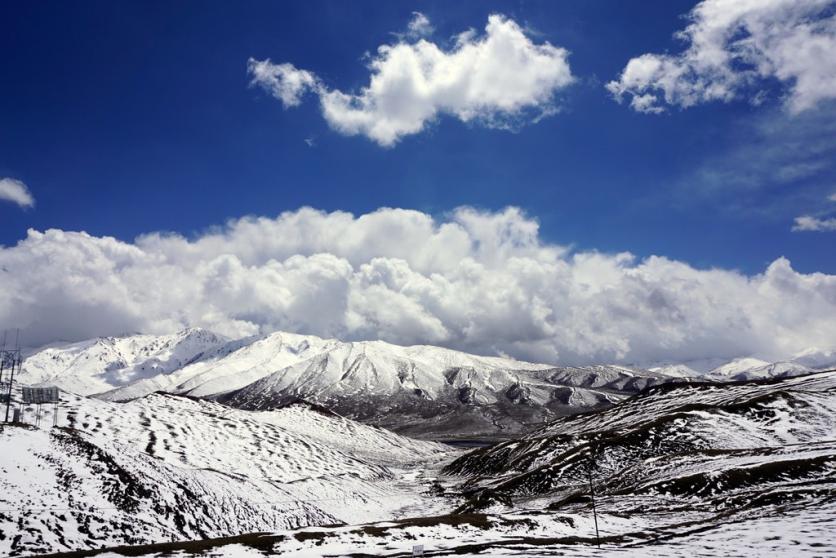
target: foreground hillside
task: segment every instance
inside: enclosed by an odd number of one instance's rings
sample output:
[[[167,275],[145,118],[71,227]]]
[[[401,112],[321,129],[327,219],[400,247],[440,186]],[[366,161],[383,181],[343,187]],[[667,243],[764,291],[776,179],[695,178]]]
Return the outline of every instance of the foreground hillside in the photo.
[[[21,555],[30,553],[224,536],[236,533],[394,518],[409,513],[414,505],[423,510],[442,509],[445,501],[427,496],[419,478],[451,450],[436,444],[416,441],[300,405],[269,412],[245,412],[225,408],[219,404],[166,395],[153,395],[123,405],[75,397],[64,403],[61,428],[4,427],[0,439],[0,555]]]
[[[118,550],[133,556],[260,556],[271,553],[298,556],[409,556],[413,545],[424,545],[426,555],[487,556],[674,556],[678,557],[823,556],[836,552],[836,383],[836,372],[825,372],[798,378],[725,384],[685,384],[654,387],[610,409],[562,418],[521,439],[453,457],[434,492],[439,501],[456,501],[455,511],[423,503],[425,512],[404,515],[397,519],[350,525],[277,528],[268,533],[243,534],[224,540],[193,540],[169,545]],[[601,549],[597,545],[590,498],[590,481],[594,488]]]

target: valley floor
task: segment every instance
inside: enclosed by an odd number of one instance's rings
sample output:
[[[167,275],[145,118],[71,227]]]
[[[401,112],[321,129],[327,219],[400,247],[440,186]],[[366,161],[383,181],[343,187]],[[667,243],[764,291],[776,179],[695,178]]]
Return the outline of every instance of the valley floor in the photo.
[[[702,518],[668,511],[629,519],[608,511],[610,503],[603,501],[600,517],[601,545],[596,545],[593,522],[587,509],[572,513],[521,512],[510,514],[469,514],[426,517],[362,525],[324,528],[316,527],[265,534],[256,534],[213,540],[188,542],[55,555],[64,558],[87,556],[102,558],[114,558],[127,555],[146,558],[179,557],[209,557],[252,558],[273,555],[305,557],[375,556],[400,557],[411,556],[414,545],[422,545],[426,556],[551,556],[584,557],[610,556],[691,558],[772,556],[777,557],[816,557],[833,555],[836,550],[836,530],[832,529],[836,506],[833,501],[814,507],[769,509],[765,512],[718,522],[716,517]]]

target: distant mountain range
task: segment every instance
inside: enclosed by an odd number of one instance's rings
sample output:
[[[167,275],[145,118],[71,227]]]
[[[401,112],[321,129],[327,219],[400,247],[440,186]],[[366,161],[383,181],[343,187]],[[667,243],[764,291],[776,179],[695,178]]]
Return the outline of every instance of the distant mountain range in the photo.
[[[342,415],[422,438],[463,438],[508,437],[560,416],[606,407],[651,386],[700,378],[721,381],[790,376],[807,373],[836,357],[833,351],[809,351],[797,361],[776,363],[747,358],[724,363],[703,374],[684,363],[643,368],[612,365],[568,367],[531,363],[505,358],[479,356],[433,346],[404,347],[380,341],[351,342],[280,332],[233,341],[199,328],[190,328],[168,336],[136,335],[103,338],[42,348],[26,358],[20,380],[24,384],[55,385],[69,392],[110,401],[130,401],[158,391],[218,401],[236,408],[262,410],[278,408],[302,400],[322,405]]]

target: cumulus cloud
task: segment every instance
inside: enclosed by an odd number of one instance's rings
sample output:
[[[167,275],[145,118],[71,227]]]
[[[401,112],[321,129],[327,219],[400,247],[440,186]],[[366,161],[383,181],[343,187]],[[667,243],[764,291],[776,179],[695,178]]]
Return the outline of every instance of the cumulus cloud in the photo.
[[[517,23],[500,15],[490,15],[483,36],[471,31],[460,34],[450,50],[419,37],[429,31],[429,19],[418,13],[410,24],[410,31],[394,45],[381,45],[369,60],[370,84],[354,93],[327,88],[313,73],[295,68],[292,64],[274,64],[268,59],[263,61],[249,60],[249,67],[252,83],[260,85],[288,107],[298,105],[304,92],[311,91],[318,95],[323,116],[333,129],[345,135],[363,135],[382,146],[392,146],[405,136],[419,133],[442,114],[492,127],[514,127],[556,112],[556,94],[574,81],[568,61],[568,50],[547,43],[535,44]],[[414,42],[404,40],[411,37],[420,39]]]
[[[750,355],[779,359],[810,346],[831,346],[836,338],[836,275],[798,273],[782,257],[753,277],[729,270],[696,268],[660,256],[640,260],[627,253],[576,252],[541,240],[537,222],[514,207],[491,213],[462,207],[442,219],[416,211],[385,208],[362,216],[304,208],[272,218],[248,216],[194,238],[156,232],[130,242],[62,230],[33,231],[14,247],[0,248],[0,322],[20,327],[28,345],[131,331],[167,332],[186,326],[203,326],[234,337],[282,329],[350,340],[378,338],[401,344],[430,343],[485,354],[506,354],[530,360],[572,363],[609,361],[636,362]]]
[[[770,81],[780,82],[786,90],[785,104],[791,112],[796,113],[812,108],[821,101],[836,98],[836,20],[834,0],[762,0],[750,1],[728,0],[702,0],[688,15],[689,25],[675,35],[687,45],[681,53],[673,55],[649,53],[630,59],[618,79],[607,84],[607,88],[619,102],[626,96],[634,110],[647,113],[662,113],[668,104],[684,108],[711,101],[727,101],[744,96],[756,105],[762,102]]]
[[[23,208],[29,208],[34,206],[35,202],[34,198],[24,183],[18,180],[11,178],[0,178],[0,200],[10,201]]]

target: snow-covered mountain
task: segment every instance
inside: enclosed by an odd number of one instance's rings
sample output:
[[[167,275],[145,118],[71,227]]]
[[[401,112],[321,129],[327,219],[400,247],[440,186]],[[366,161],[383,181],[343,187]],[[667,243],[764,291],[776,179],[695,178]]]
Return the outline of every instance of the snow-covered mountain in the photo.
[[[138,335],[100,339],[42,349],[25,359],[21,383],[56,385],[65,390],[110,401],[130,401],[158,391],[215,400],[243,409],[270,410],[300,399],[320,404],[346,416],[418,437],[437,438],[509,437],[559,416],[609,406],[649,386],[673,381],[706,380],[721,382],[796,376],[812,372],[814,368],[830,361],[834,351],[812,350],[796,355],[797,360],[773,363],[755,358],[740,358],[729,361],[713,359],[656,365],[647,369],[610,365],[568,367],[531,363],[505,358],[479,356],[433,346],[404,347],[380,341],[351,342],[280,332],[231,341],[203,329],[192,328],[167,336]]]
[[[717,381],[738,381],[798,376],[811,373],[813,369],[797,362],[778,362],[772,363],[752,358],[742,358],[735,360],[713,370],[706,375],[706,379]]]
[[[792,357],[791,361],[816,370],[832,369],[836,369],[836,349],[829,349],[809,348],[796,354]]]
[[[169,374],[226,345],[229,341],[221,336],[199,328],[190,328],[171,335],[131,335],[119,337],[104,337],[76,343],[55,345],[43,348],[26,358],[18,381],[24,384],[49,384],[79,395],[88,395],[101,392],[144,379]]]
[[[317,368],[316,374],[304,380],[306,384],[320,392],[339,381],[346,390],[357,392],[385,392],[395,383],[402,384],[403,368],[412,369],[424,383],[441,381],[438,372],[454,368],[476,368],[486,370],[508,369],[531,370],[545,369],[550,366],[493,357],[483,357],[432,346],[403,347],[379,341],[361,342],[344,342],[312,336],[279,332],[238,342],[234,350],[195,362],[171,374],[161,375],[114,390],[101,397],[111,400],[127,400],[160,390],[186,394],[197,397],[210,397],[230,392],[272,375],[291,370],[301,374],[312,367]],[[378,365],[373,372],[365,368],[362,363],[373,361]]]
[[[612,404],[644,388],[671,379],[643,371],[615,366],[556,368],[494,358],[478,357],[435,347],[402,347],[379,342],[341,343],[313,357],[278,371],[236,391],[223,395],[218,399],[229,405],[247,409],[269,409],[299,398],[316,402],[347,416],[419,437],[478,437],[514,434],[552,417]]]
[[[86,549],[117,545],[196,539],[275,529],[395,518],[425,501],[430,512],[445,503],[426,495],[414,467],[430,470],[451,451],[450,447],[409,439],[299,404],[271,412],[247,412],[184,397],[156,394],[128,403],[119,404],[63,394],[60,427],[49,430],[23,426],[5,426],[0,435],[0,556],[15,556],[39,552]],[[24,418],[33,423],[32,408]]]
[[[650,385],[673,380],[666,375],[622,366],[557,367],[502,358],[479,356],[433,346],[404,347],[380,341],[348,342],[280,332],[231,342],[202,330],[188,330],[172,336],[111,338],[46,349],[26,359],[21,380],[25,383],[47,383],[109,401],[128,401],[159,391],[217,400],[243,409],[272,409],[300,399],[319,403],[342,414],[413,435],[468,437],[490,435],[508,436],[556,416],[607,406]]]
[[[679,363],[663,363],[647,365],[647,370],[670,376],[722,382],[791,377],[807,374],[817,371],[836,369],[836,350],[809,349],[793,355],[789,360],[772,362],[752,357],[743,357],[727,360],[713,358]]]

